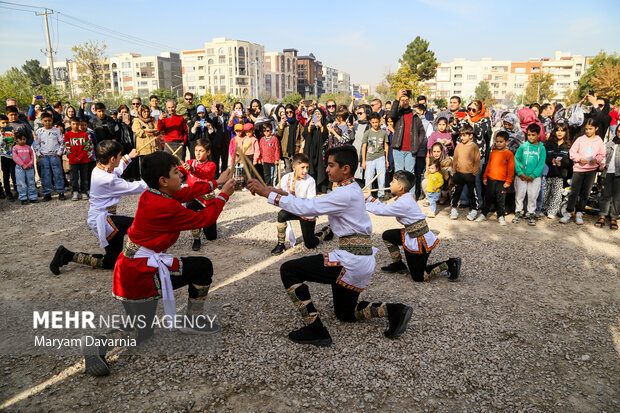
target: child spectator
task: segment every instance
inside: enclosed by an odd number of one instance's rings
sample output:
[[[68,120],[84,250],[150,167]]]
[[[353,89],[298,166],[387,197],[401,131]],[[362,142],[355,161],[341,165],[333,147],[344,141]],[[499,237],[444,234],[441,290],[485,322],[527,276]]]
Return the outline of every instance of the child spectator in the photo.
[[[54,188],[59,195],[58,200],[65,200],[64,176],[61,157],[65,148],[63,135],[57,128],[52,126],[53,120],[53,115],[45,113],[41,116],[41,120],[44,126],[35,132],[36,138],[33,148],[40,161],[40,171],[43,190],[43,202],[51,201],[51,194]]]
[[[569,128],[566,122],[560,120],[552,131],[545,145],[546,151],[546,163],[549,168],[545,185],[543,209],[546,210],[548,219],[553,219],[557,217],[561,207],[564,182],[572,165],[569,154],[570,145],[571,147]]]
[[[260,148],[259,143],[256,137],[254,137],[254,126],[250,123],[245,124],[239,124],[235,125],[235,131],[236,135],[234,139],[231,140],[229,147],[229,152],[234,164],[242,162],[241,161],[236,153],[236,147],[240,148],[255,166],[257,164],[260,158]],[[242,126],[240,130],[238,125]]]
[[[259,143],[261,156],[263,164],[263,172],[265,181],[268,186],[272,186],[275,184],[279,166],[280,158],[280,147],[278,138],[272,135],[272,125],[269,123],[261,125],[264,134]]]
[[[448,130],[448,120],[444,117],[439,117],[436,122],[437,127],[437,131],[433,132],[428,139],[427,148],[430,151],[433,145],[437,142],[441,144],[446,154],[447,155],[454,150],[454,145],[451,133]]]
[[[514,155],[520,146],[525,140],[524,132],[520,129],[519,121],[517,115],[510,113],[506,113],[503,119],[503,125],[500,129],[500,131],[504,131],[508,133],[509,137],[507,147]]]
[[[194,149],[194,159],[191,159],[177,168],[186,178],[187,185],[191,187],[197,182],[208,182],[214,179],[217,166],[214,162],[208,160],[211,152],[211,142],[206,138],[200,138],[195,142]],[[186,207],[192,211],[197,212],[205,208],[206,201],[214,198],[213,192],[187,202]],[[203,231],[207,240],[215,240],[217,236],[216,222],[203,228]],[[192,230],[193,239],[192,250],[197,251],[201,248],[200,233],[200,228]]]
[[[444,182],[443,177],[440,171],[440,162],[437,160],[432,160],[427,167],[428,177],[427,179],[428,183],[426,188],[426,192],[430,208],[430,212],[427,216],[430,218],[434,218],[436,213],[436,208],[441,192],[441,188]]]
[[[466,218],[471,221],[476,218],[478,211],[479,194],[475,184],[475,178],[480,169],[480,151],[477,144],[472,141],[474,129],[471,125],[464,123],[460,130],[460,143],[455,148],[453,160],[453,181],[455,185],[455,190],[453,195],[451,204],[452,206],[450,219],[456,220],[458,216],[457,206],[464,187],[467,186],[470,212]]]
[[[511,151],[506,148],[509,140],[509,134],[504,131],[499,131],[495,137],[495,149],[491,152],[489,160],[483,176],[483,184],[487,186],[482,209],[480,216],[476,219],[477,223],[486,220],[486,216],[491,209],[491,205],[495,204],[499,224],[505,227],[505,201],[506,191],[510,186],[514,178],[515,168],[515,163],[514,156]]]
[[[610,221],[610,230],[618,230],[618,225],[617,220],[620,215],[620,128],[614,128],[615,136],[606,143],[606,154],[605,163],[599,169],[603,171],[603,192],[600,203],[599,221],[594,226],[601,228],[605,225],[605,216],[609,213]]]
[[[425,161],[425,170],[424,179],[422,182],[422,187],[425,192],[427,191],[428,183],[428,168],[431,163],[437,161],[439,164],[439,171],[441,173],[444,183],[441,193],[440,199],[448,199],[449,195],[447,190],[451,180],[452,158],[447,156],[441,143],[435,142],[432,146]],[[426,199],[422,206],[429,206],[430,204]]]
[[[371,128],[365,131],[363,137],[361,150],[362,160],[362,167],[365,171],[365,184],[367,185],[374,179],[376,174],[380,174],[377,179],[379,188],[383,188],[385,184],[385,171],[389,164],[388,156],[389,146],[389,140],[386,131],[380,128],[380,117],[378,113],[370,113],[369,118]],[[385,190],[378,190],[378,196],[380,200],[384,200]]]
[[[99,102],[94,105],[96,116],[92,117],[88,120],[88,126],[95,134],[97,142],[101,142],[104,140],[113,140],[120,141],[120,131],[119,127],[114,119],[106,114],[106,108],[104,104]]]
[[[526,212],[529,226],[536,226],[536,220],[534,215],[536,208],[536,202],[540,191],[542,171],[545,165],[546,156],[545,147],[541,144],[539,140],[541,128],[538,124],[532,123],[527,128],[527,141],[519,147],[515,156],[515,175],[519,178],[515,180],[515,215],[512,221],[514,223],[519,223]],[[523,201],[527,194],[527,211],[523,210]]]
[[[571,183],[571,187],[567,203],[566,211],[560,221],[562,223],[568,223],[576,206],[576,217],[575,221],[577,225],[583,225],[583,213],[585,210],[586,202],[591,192],[597,173],[599,166],[604,163],[606,152],[605,146],[602,140],[597,134],[599,124],[595,119],[591,118],[584,123],[585,134],[576,139],[572,145],[569,152],[571,160],[573,161],[573,173]]]
[[[320,241],[314,234],[316,221],[316,217],[302,217],[281,209],[278,214],[277,219],[277,232],[278,244],[271,250],[271,255],[279,255],[283,253],[285,249],[285,242],[288,234],[291,246],[295,246],[295,239],[290,222],[294,220],[299,221],[305,246],[310,249],[316,247]],[[316,197],[316,187],[314,179],[308,174],[310,162],[307,156],[302,153],[294,155],[292,163],[293,172],[287,174],[282,177],[282,181],[279,184],[279,188],[294,196],[302,198],[312,198]]]
[[[9,118],[5,115],[0,115],[0,164],[3,172],[4,192],[0,187],[0,199],[6,193],[6,197],[9,201],[13,202],[15,198],[12,193],[10,183],[13,182],[15,192],[17,192],[17,187],[15,171],[15,163],[12,158],[12,148],[14,147],[15,143],[13,128],[9,124]]]
[[[15,170],[16,172],[18,197],[22,205],[27,205],[29,199],[33,204],[38,202],[35,182],[34,163],[34,158],[32,152],[32,148],[26,144],[27,140],[27,136],[25,130],[18,130],[15,134],[15,145],[12,149],[12,158],[16,165]]]
[[[71,130],[65,133],[64,139],[66,151],[69,161],[71,174],[72,200],[77,202],[80,192],[88,200],[89,184],[90,178],[89,171],[89,167],[91,147],[91,140],[86,132],[80,131],[79,124],[79,119],[74,117],[70,120],[71,126]]]
[[[323,156],[324,164],[326,164],[326,154],[328,150],[335,147],[339,147],[350,142],[350,135],[352,131],[349,127],[346,122],[350,113],[348,111],[345,107],[337,110],[335,117],[335,122],[327,124],[328,136],[323,145]]]
[[[96,150],[95,150],[99,143],[94,132],[88,127],[88,121],[84,116],[79,119],[79,130],[88,134],[90,141],[90,147],[91,149],[89,153],[89,171],[88,175],[90,176],[97,163]],[[87,195],[84,199],[88,199]]]

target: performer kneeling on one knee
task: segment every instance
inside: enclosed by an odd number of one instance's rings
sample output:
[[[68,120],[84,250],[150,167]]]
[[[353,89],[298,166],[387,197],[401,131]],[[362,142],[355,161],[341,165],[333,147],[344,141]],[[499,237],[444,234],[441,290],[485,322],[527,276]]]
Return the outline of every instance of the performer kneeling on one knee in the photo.
[[[214,179],[217,168],[216,164],[208,159],[211,152],[211,142],[207,139],[201,138],[196,141],[194,151],[195,159],[192,159],[179,166],[179,171],[186,176],[186,183],[191,187],[197,182],[207,182]],[[214,197],[214,193],[209,193],[193,200],[187,203],[186,207],[196,212],[203,209],[206,201]],[[217,237],[217,232],[216,223],[207,227],[203,228],[204,233],[207,240],[215,240]],[[197,251],[201,248],[200,234],[201,229],[192,230],[193,239],[192,250]]]
[[[316,197],[316,187],[315,180],[308,174],[309,168],[309,159],[304,153],[298,153],[293,157],[292,162],[293,172],[284,175],[281,180],[279,187],[288,193],[297,197],[304,198],[312,198]],[[290,221],[299,220],[304,242],[307,248],[314,248],[319,244],[320,240],[314,233],[316,222],[316,217],[302,217],[289,212],[282,209],[278,214],[277,219],[277,229],[278,243],[271,252],[272,255],[279,255],[284,252],[287,233],[294,241],[294,236],[290,225]]]
[[[306,281],[331,284],[336,317],[341,321],[352,322],[377,317],[388,317],[389,326],[384,334],[391,339],[397,337],[405,331],[412,314],[412,308],[401,304],[358,302],[359,295],[368,283],[374,271],[376,249],[371,244],[372,223],[366,209],[362,190],[355,181],[354,176],[359,160],[355,148],[351,146],[345,146],[330,149],[326,155],[328,160],[326,171],[330,181],[337,184],[336,188],[324,196],[308,199],[292,196],[282,190],[264,186],[256,180],[251,180],[247,187],[251,192],[267,198],[270,203],[296,215],[304,216],[327,215],[331,228],[327,227],[321,237],[332,231],[339,239],[339,248],[329,253],[310,256],[285,262],[280,269],[282,281],[290,298],[306,322],[306,326],[288,334],[291,340],[298,343],[325,346],[332,343],[331,336],[322,323],[310,296]]]
[[[402,170],[395,172],[394,177],[390,184],[390,191],[396,198],[391,204],[387,205],[370,196],[370,189],[364,190],[364,195],[367,200],[366,205],[367,211],[379,216],[394,216],[400,224],[404,225],[405,229],[393,229],[385,231],[382,236],[383,240],[389,251],[393,262],[387,266],[381,267],[383,271],[391,273],[398,272],[403,273],[407,272],[407,266],[403,263],[399,248],[402,244],[412,280],[419,282],[427,281],[430,277],[445,271],[449,272],[449,281],[456,281],[459,276],[461,264],[461,258],[453,258],[434,264],[426,265],[430,254],[439,241],[435,234],[429,230],[426,219],[415,199],[409,191],[414,186],[415,175],[407,171]]]
[[[52,273],[59,275],[61,267],[71,262],[91,266],[95,268],[113,269],[118,256],[122,250],[124,237],[133,222],[133,218],[116,214],[117,206],[122,197],[142,193],[147,187],[145,181],[129,182],[120,177],[127,167],[138,154],[135,149],[125,156],[120,155],[123,149],[121,144],[113,140],[104,140],[96,147],[97,167],[93,169],[91,176],[90,195],[89,199],[90,207],[88,213],[87,223],[99,240],[101,248],[105,248],[105,255],[80,252],[74,253],[63,246],[59,246],[49,266]]]
[[[197,182],[191,187],[181,188],[181,174],[178,169],[178,161],[171,153],[157,152],[146,156],[143,160],[142,177],[150,188],[140,196],[134,222],[128,231],[128,239],[116,263],[113,280],[113,294],[120,300],[129,316],[139,316],[146,321],[141,328],[114,331],[107,333],[104,340],[94,340],[96,344],[88,346],[82,340],[82,350],[85,357],[87,373],[98,376],[109,374],[109,367],[104,357],[109,347],[98,342],[108,342],[112,339],[135,339],[138,344],[153,335],[153,321],[158,300],[163,299],[165,315],[171,320],[175,320],[176,312],[173,290],[188,285],[187,317],[196,319],[201,315],[211,282],[213,270],[211,261],[205,257],[189,257],[177,258],[163,252],[174,244],[182,231],[205,227],[213,224],[217,219],[229,197],[234,191],[234,181],[229,179],[229,172],[223,172],[217,181]],[[206,201],[204,209],[197,212],[184,208],[182,204],[214,190],[218,184],[223,184],[220,194],[212,200]],[[219,329],[203,323],[193,323],[187,328],[178,328],[181,332],[189,334],[211,333]]]

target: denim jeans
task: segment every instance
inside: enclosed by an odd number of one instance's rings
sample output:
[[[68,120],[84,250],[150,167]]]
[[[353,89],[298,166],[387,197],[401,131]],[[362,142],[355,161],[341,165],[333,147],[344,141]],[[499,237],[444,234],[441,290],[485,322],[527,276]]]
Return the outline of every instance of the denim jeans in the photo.
[[[414,174],[415,170],[416,157],[412,155],[410,151],[404,151],[393,149],[394,165],[394,171],[405,170],[410,172]],[[415,190],[416,184],[411,188],[410,193],[415,196]]]
[[[28,199],[32,201],[37,200],[37,196],[38,196],[35,183],[35,179],[34,166],[26,170],[20,166],[16,165],[15,169],[17,188],[19,200],[26,200]]]
[[[439,191],[435,192],[428,192],[426,193],[427,199],[429,203],[431,212],[435,213],[436,211],[437,203],[439,199],[441,192],[442,191]]]
[[[485,158],[481,158],[480,163],[480,168],[478,173],[475,177],[475,185],[477,192],[479,208],[483,198],[483,189],[482,180],[484,173],[483,167],[485,162]],[[469,206],[469,187],[465,186],[461,195],[460,199],[461,203],[461,206]]]
[[[51,194],[55,186],[57,194],[65,194],[64,179],[64,174],[62,166],[62,159],[53,155],[45,155],[40,159],[41,173],[41,178],[43,189],[43,195]],[[52,182],[52,175],[53,177],[53,185]]]
[[[385,157],[383,156],[379,158],[372,161],[366,161],[365,186],[369,184],[375,176],[377,174],[381,173],[377,179],[378,184],[378,188],[383,188],[385,184]],[[385,191],[378,191],[377,197],[385,196]]]

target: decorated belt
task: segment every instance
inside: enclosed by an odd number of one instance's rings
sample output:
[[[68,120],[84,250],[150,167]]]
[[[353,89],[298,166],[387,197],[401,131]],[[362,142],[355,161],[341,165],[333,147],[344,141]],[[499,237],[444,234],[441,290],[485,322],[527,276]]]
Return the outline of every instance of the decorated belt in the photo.
[[[112,215],[116,215],[117,213],[117,206],[106,207],[107,212],[108,212]]]
[[[355,235],[340,237],[339,240],[339,249],[346,251],[352,254],[359,255],[372,255],[372,246],[371,239],[370,235],[353,234]]]
[[[133,259],[135,255],[141,246],[135,243],[128,238],[127,239],[125,245],[122,252],[124,256],[128,258]]]
[[[415,238],[422,236],[428,232],[429,232],[429,228],[425,219],[417,221],[412,224],[405,226],[405,230],[409,235],[410,237]]]

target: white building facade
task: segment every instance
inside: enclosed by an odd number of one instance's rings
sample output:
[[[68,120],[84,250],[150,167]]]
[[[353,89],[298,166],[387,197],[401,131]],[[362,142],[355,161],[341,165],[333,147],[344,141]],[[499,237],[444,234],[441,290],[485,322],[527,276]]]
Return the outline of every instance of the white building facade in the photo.
[[[288,94],[297,91],[297,61],[296,50],[292,49],[286,49],[282,52],[265,52],[265,90],[272,98],[281,99]]]

